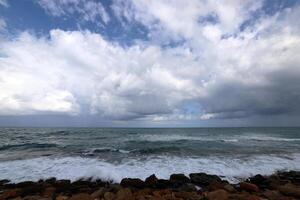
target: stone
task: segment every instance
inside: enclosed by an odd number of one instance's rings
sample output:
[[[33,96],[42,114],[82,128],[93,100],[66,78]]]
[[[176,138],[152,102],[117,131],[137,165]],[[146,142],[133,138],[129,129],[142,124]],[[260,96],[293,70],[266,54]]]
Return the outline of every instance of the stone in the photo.
[[[288,183],[282,186],[279,186],[278,189],[282,194],[295,197],[300,198],[300,189],[299,185],[298,187],[291,183]]]
[[[102,196],[103,198],[105,191],[106,193],[105,188],[99,188],[101,189],[97,190],[91,194],[91,196],[93,199],[98,198],[102,198]]]
[[[131,191],[129,188],[124,188],[120,190],[119,190],[116,195],[116,200],[129,200],[134,199]]]
[[[227,200],[228,198],[228,194],[225,190],[221,189],[214,191],[208,193],[207,195],[207,199],[210,200]]]
[[[111,192],[106,192],[104,195],[104,199],[107,200],[114,200],[115,198],[115,194]]]
[[[178,189],[180,191],[192,192],[197,191],[197,190],[196,186],[190,183],[186,183],[188,184],[181,185]]]
[[[242,182],[238,185],[240,185],[240,189],[243,190],[250,192],[259,192],[259,188],[254,184],[245,182]]]
[[[136,178],[126,178],[122,179],[122,180],[120,184],[123,187],[132,187],[139,188],[143,188],[145,187],[145,183],[140,179]]]
[[[189,176],[191,180],[191,182],[199,186],[208,186],[211,182],[215,181],[216,182],[222,182],[222,181],[218,176],[214,175],[210,175],[203,173],[191,173]]]
[[[145,185],[148,187],[153,187],[157,186],[158,182],[158,178],[154,175],[156,174],[152,174],[152,175],[146,178],[145,181]]]
[[[279,191],[273,190],[268,190],[264,192],[263,195],[269,200],[286,200],[291,199],[287,197],[282,195]]]
[[[229,184],[225,184],[223,187],[223,189],[227,191],[227,192],[234,193],[236,192],[236,190],[233,186]]]
[[[173,174],[169,177],[171,178],[169,179],[171,183],[181,185],[186,183],[190,183],[191,182],[190,179],[183,174]]]
[[[93,199],[89,194],[85,193],[81,193],[73,195],[72,196],[69,200],[93,200]]]
[[[193,200],[200,199],[200,196],[195,192],[187,192],[181,191],[179,192],[175,192],[175,197],[178,198]]]
[[[68,200],[70,198],[68,196],[60,195],[56,197],[56,200]]]
[[[56,188],[52,187],[48,187],[44,190],[43,195],[45,197],[52,197],[56,190]]]
[[[0,199],[4,199],[15,198],[19,196],[21,192],[21,190],[17,188],[15,189],[13,189],[6,191],[0,195]]]

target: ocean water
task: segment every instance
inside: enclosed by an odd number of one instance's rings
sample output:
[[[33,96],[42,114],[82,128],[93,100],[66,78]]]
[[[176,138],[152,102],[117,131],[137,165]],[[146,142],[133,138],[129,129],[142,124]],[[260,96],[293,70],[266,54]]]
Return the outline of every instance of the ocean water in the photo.
[[[59,128],[0,128],[0,179],[9,179],[15,182],[53,177],[75,180],[80,178],[91,177],[118,182],[125,177],[138,177],[143,179],[154,173],[160,178],[168,178],[173,173],[183,173],[204,172],[218,175],[230,181],[235,182],[255,174],[270,174],[278,170],[300,170],[300,128],[147,128],[143,129],[137,128]]]

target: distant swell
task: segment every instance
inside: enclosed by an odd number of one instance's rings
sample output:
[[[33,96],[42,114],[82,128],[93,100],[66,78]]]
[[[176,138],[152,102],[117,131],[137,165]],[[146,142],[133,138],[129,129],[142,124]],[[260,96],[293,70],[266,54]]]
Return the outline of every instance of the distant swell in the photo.
[[[10,145],[6,145],[0,146],[0,150],[7,150],[17,148],[25,149],[38,148],[46,148],[57,147],[57,145],[55,144],[48,144],[32,143],[25,143],[27,144],[22,144]]]

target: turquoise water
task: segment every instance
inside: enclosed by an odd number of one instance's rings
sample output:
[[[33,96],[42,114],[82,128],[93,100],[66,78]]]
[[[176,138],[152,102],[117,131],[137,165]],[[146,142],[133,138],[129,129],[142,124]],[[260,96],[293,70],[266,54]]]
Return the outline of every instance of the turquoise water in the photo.
[[[172,173],[178,173],[205,172],[220,175],[229,180],[234,181],[258,173],[269,174],[277,170],[288,170],[293,169],[300,170],[300,128],[172,128],[168,129],[164,128],[143,129],[137,128],[110,128],[14,128],[0,128],[0,179],[7,178],[14,181],[33,180],[55,176],[61,178],[75,179],[83,177],[92,177],[112,180],[117,182],[126,177],[137,177],[144,178],[153,173],[162,178],[167,178]]]

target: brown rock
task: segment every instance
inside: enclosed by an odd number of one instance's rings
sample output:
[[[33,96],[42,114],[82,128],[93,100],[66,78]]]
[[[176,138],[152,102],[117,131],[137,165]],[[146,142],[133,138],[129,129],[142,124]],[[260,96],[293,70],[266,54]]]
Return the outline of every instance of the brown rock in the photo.
[[[21,190],[17,188],[18,189],[13,189],[6,191],[1,195],[0,194],[0,199],[4,199],[15,198],[19,196],[21,192]]]
[[[130,189],[128,188],[124,188],[120,190],[119,190],[116,195],[116,200],[129,200],[134,199],[133,196],[133,195]]]
[[[227,200],[228,198],[228,194],[225,190],[221,189],[219,190],[213,191],[208,193],[207,195],[207,199],[210,200]]]
[[[236,192],[236,190],[232,185],[228,184],[227,184],[223,186],[223,189],[227,191],[227,192],[234,193]]]
[[[290,199],[290,198],[283,196],[279,191],[273,190],[268,190],[264,192],[263,195],[269,200],[286,200]]]
[[[101,189],[97,190],[91,194],[91,196],[93,199],[98,198],[102,198],[103,197],[105,192],[105,188],[99,188]]]
[[[189,176],[191,180],[191,182],[199,186],[208,186],[211,182],[215,181],[216,182],[220,182],[222,181],[219,177],[215,175],[211,175],[203,173],[191,173]]]
[[[184,199],[193,200],[199,199],[201,197],[195,192],[189,192],[179,191],[181,192],[176,192],[175,195],[176,198],[180,198]]]
[[[106,192],[104,195],[104,199],[107,200],[114,200],[115,198],[115,194],[111,192]]]
[[[89,194],[85,193],[78,193],[80,194],[72,195],[72,197],[68,200],[93,200],[91,196]]]
[[[60,195],[57,197],[56,196],[56,200],[67,200],[69,197],[68,196]]]
[[[293,184],[289,183],[286,184],[282,186],[279,186],[278,189],[282,194],[295,197],[300,198],[300,189],[299,185],[298,187]]]
[[[259,188],[254,184],[245,182],[241,182],[243,183],[240,183],[240,189],[250,192],[258,192],[259,190]]]
[[[54,187],[48,187],[44,190],[43,195],[45,197],[52,197],[56,190]]]

